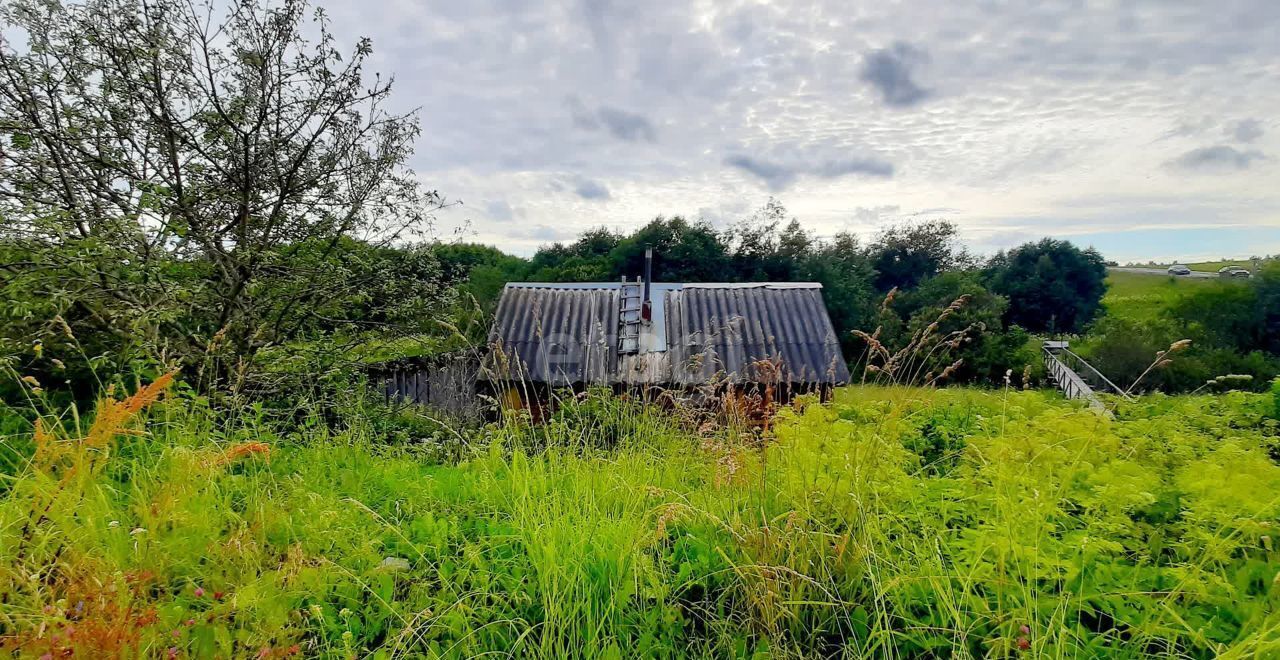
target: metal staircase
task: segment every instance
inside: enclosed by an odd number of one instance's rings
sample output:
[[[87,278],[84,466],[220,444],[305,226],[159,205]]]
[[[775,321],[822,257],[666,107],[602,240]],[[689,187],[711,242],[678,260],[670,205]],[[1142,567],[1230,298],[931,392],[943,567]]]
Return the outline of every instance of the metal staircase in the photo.
[[[641,313],[643,302],[643,285],[639,277],[635,282],[628,282],[624,276],[620,287],[618,331],[618,353],[623,355],[632,354],[637,354],[639,350],[642,318]]]
[[[1067,398],[1087,401],[1090,409],[1110,415],[1097,395],[1098,390],[1113,392],[1127,399],[1132,398],[1081,357],[1070,350],[1066,341],[1044,341],[1042,349],[1045,365],[1050,377]]]

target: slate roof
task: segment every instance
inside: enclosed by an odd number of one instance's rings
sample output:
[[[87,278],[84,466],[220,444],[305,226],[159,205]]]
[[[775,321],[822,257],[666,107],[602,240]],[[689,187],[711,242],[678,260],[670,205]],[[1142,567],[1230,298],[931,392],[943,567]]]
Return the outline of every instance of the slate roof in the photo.
[[[584,384],[647,383],[663,385],[694,385],[713,381],[760,382],[771,378],[760,372],[759,361],[772,359],[782,367],[779,382],[814,384],[845,384],[850,376],[837,337],[822,300],[820,283],[652,283],[653,322],[646,326],[640,354],[618,356],[617,342],[620,283],[509,283],[504,290],[490,336],[494,357],[487,370],[489,377],[564,385]]]

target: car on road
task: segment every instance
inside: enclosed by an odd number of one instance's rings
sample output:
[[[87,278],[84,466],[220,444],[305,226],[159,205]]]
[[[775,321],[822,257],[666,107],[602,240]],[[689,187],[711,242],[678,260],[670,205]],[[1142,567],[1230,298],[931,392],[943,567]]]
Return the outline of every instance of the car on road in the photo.
[[[1179,264],[1174,264],[1167,269],[1168,274],[1178,276],[1183,276],[1190,275],[1192,271],[1188,266]]]
[[[1225,266],[1219,269],[1218,274],[1220,277],[1239,278],[1248,278],[1252,277],[1252,273],[1248,270],[1238,266]]]

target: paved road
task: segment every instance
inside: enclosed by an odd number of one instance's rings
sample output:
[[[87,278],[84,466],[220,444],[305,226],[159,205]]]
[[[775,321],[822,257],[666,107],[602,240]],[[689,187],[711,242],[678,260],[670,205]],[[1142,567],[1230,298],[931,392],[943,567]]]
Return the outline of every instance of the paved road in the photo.
[[[1136,273],[1154,275],[1168,276],[1167,270],[1162,268],[1148,268],[1126,267],[1113,267],[1108,269],[1115,272],[1121,272]],[[1209,272],[1193,271],[1188,275],[1181,276],[1179,277],[1198,278],[1219,278],[1218,274]]]

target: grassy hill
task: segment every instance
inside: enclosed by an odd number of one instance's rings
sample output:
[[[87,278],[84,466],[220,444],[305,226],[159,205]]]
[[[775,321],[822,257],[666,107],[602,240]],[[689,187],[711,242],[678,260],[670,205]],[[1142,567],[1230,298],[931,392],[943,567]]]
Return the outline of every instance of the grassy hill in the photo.
[[[1255,269],[1252,261],[1246,259],[1244,260],[1223,260],[1203,262],[1195,262],[1186,264],[1192,271],[1215,272],[1226,266],[1236,266],[1251,270]]]
[[[1274,657],[1280,650],[1279,433],[1272,396],[1235,393],[1219,397],[1158,397],[1120,406],[1113,421],[1041,392],[856,387],[839,390],[833,403],[783,412],[763,439],[739,426],[600,396],[574,399],[544,426],[511,420],[474,434],[429,436],[409,444],[387,446],[388,420],[371,409],[353,412],[336,426],[306,419],[286,426],[267,423],[260,413],[226,416],[182,396],[146,409],[161,387],[100,407],[93,425],[45,416],[34,433],[10,433],[2,446],[29,456],[5,479],[0,521],[3,646],[32,654],[260,657],[469,657],[493,652],[528,657],[715,656],[1103,656]],[[462,460],[436,462],[444,444]]]
[[[1227,285],[1212,279],[1166,276],[1118,271],[1109,271],[1107,279],[1108,288],[1102,302],[1109,315],[1144,320],[1154,318],[1173,301],[1191,291],[1201,290],[1205,287]]]

